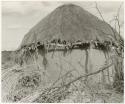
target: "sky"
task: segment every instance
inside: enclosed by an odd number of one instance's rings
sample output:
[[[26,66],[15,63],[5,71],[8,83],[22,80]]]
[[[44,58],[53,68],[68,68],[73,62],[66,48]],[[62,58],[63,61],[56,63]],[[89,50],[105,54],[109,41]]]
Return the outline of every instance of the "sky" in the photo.
[[[53,2],[49,1],[45,2],[46,1],[3,1],[2,4],[2,50],[16,50],[19,46],[25,34],[36,24],[42,19],[46,16],[56,8],[61,5],[70,3],[75,4],[80,6],[101,19],[101,18],[95,7],[95,2],[68,2],[58,1]],[[120,13],[119,14],[120,18],[121,30],[121,34],[123,37],[124,23],[124,9],[123,2],[114,1],[116,2],[111,1],[113,2],[97,2],[98,6],[98,7],[102,13],[103,16],[106,22],[110,23],[113,27],[114,26],[114,22],[112,21],[111,23],[111,21],[117,14],[118,9],[120,6],[121,5]]]

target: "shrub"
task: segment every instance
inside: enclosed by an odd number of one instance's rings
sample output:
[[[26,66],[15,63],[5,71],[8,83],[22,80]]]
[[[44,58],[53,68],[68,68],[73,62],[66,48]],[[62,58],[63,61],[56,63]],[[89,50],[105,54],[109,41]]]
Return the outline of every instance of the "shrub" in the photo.
[[[31,75],[26,75],[21,78],[20,78],[18,82],[19,82],[19,86],[20,85],[23,87],[34,87],[39,86],[39,84],[41,81],[41,75],[37,73],[35,73]]]

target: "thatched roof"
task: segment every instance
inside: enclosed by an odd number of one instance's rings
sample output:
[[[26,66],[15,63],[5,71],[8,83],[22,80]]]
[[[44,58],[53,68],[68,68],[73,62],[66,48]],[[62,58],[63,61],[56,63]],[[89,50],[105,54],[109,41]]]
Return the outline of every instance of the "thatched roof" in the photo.
[[[51,13],[43,19],[30,30],[25,36],[21,44],[21,46],[22,46],[33,43],[39,41],[49,41],[57,38],[58,39],[69,41],[75,41],[79,40],[86,41],[97,40],[101,41],[108,40],[114,40],[114,34],[112,30],[108,24],[102,21],[98,18],[90,13],[79,6],[73,5],[74,4],[70,4],[66,5],[63,5],[57,8]],[[119,38],[119,35],[116,33],[117,38]]]

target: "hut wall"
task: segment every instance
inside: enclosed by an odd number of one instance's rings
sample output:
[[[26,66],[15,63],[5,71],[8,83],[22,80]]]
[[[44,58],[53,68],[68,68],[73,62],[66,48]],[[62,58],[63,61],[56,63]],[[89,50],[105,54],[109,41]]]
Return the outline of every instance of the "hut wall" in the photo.
[[[68,71],[73,70],[73,76],[77,77],[81,75],[86,74],[85,69],[85,65],[86,55],[84,50],[74,50],[70,53],[71,52],[67,52],[64,56],[64,52],[60,51],[51,52],[47,53],[45,57],[47,62],[47,64],[45,65],[43,65],[43,60],[45,61],[42,56],[39,55],[39,57],[36,63],[38,65],[41,72],[41,73],[45,73],[42,75],[45,75],[47,79],[45,80],[48,82],[52,82],[56,80],[59,76],[63,75],[68,72]],[[96,71],[100,68],[104,66],[106,59],[103,52],[93,49],[89,49],[91,50],[88,50],[89,55],[88,58],[88,73],[91,73]],[[107,70],[106,70],[102,73],[96,74],[98,75],[94,75],[90,77],[89,76],[89,81],[92,85],[93,84],[104,81],[103,83],[111,83],[111,82],[113,79],[113,67],[110,67],[109,71]],[[109,78],[108,76],[109,73]]]

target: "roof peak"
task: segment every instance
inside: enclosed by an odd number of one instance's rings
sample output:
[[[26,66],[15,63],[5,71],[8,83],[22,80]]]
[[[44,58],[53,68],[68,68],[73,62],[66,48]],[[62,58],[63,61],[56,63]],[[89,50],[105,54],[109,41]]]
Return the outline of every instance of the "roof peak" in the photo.
[[[64,4],[60,6],[59,7],[59,8],[70,7],[77,7],[81,8],[81,7],[75,4],[71,3],[67,3],[65,4]]]

